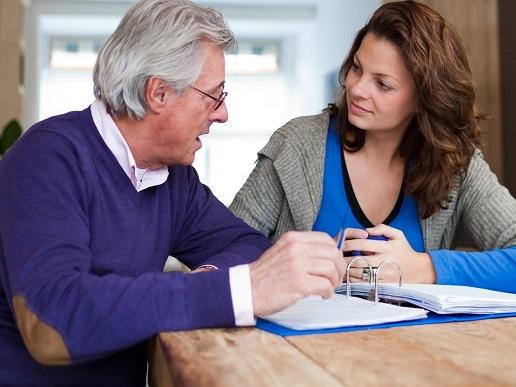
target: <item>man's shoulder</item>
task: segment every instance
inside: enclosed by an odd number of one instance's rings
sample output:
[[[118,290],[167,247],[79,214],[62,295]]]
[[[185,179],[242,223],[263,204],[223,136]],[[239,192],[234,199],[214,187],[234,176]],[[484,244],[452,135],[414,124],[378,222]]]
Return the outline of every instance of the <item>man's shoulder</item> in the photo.
[[[28,138],[33,133],[41,133],[46,132],[69,138],[80,136],[84,133],[84,128],[91,126],[91,123],[88,119],[89,108],[83,111],[73,111],[59,115],[53,116],[43,120],[33,125],[26,133]]]
[[[51,117],[38,122],[29,128],[8,152],[13,155],[18,153],[33,152],[40,150],[46,151],[55,150],[62,148],[85,148],[84,146],[88,133],[91,134],[91,125],[95,125],[88,121],[87,110],[83,111],[75,111]]]
[[[87,134],[92,132],[87,119],[87,110],[80,112],[71,112],[61,115],[51,117],[35,124],[25,132],[19,140],[13,145],[2,159],[3,168],[33,168],[35,163],[45,163],[49,168],[51,164],[61,162],[66,159],[68,162],[72,162],[90,149],[87,139]]]

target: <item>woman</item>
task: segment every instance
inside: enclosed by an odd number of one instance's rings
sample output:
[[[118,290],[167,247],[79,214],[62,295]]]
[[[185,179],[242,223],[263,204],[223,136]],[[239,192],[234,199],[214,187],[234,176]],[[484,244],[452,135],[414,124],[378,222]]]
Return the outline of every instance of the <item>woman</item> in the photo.
[[[516,292],[516,201],[498,181],[485,162],[479,149],[480,140],[477,122],[481,117],[474,109],[475,97],[468,60],[459,36],[436,11],[420,3],[404,1],[385,4],[376,11],[366,26],[358,32],[350,52],[342,65],[339,76],[343,94],[340,100],[317,116],[295,118],[278,130],[259,154],[258,163],[230,207],[235,214],[274,240],[288,230],[320,230],[335,236],[341,227],[349,227],[343,251],[366,255],[374,266],[387,259],[395,260],[402,268],[405,282],[459,284]],[[368,277],[361,264],[350,271],[352,281],[362,281]],[[397,272],[385,270],[380,279],[386,281],[396,280]],[[472,247],[480,252],[468,252],[452,250],[462,246]]]

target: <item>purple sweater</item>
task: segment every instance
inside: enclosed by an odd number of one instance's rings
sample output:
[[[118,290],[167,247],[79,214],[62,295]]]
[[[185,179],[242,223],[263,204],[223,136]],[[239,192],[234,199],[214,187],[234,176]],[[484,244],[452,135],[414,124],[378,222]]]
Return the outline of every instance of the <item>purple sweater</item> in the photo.
[[[0,385],[47,386],[83,385],[144,386],[146,365],[143,342],[159,332],[209,327],[234,326],[234,318],[229,283],[229,267],[255,260],[269,245],[266,238],[232,215],[199,180],[193,167],[170,167],[168,180],[163,184],[138,193],[102,139],[92,120],[90,109],[51,118],[37,124],[27,132],[0,162]],[[26,349],[14,320],[12,298],[23,294],[29,308],[41,319],[60,333],[71,356],[72,365],[64,367],[44,367],[34,361]],[[192,268],[208,262],[217,265],[222,270],[196,274],[162,273],[168,255],[173,255]]]

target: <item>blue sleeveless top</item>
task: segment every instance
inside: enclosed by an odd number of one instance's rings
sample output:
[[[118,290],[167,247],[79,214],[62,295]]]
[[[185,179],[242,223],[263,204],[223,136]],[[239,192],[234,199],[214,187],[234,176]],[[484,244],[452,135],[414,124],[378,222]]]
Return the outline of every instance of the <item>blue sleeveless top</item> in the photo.
[[[336,235],[341,227],[348,227],[362,229],[375,226],[367,218],[360,207],[353,190],[343,155],[342,148],[336,125],[337,118],[332,115],[328,132],[324,168],[322,202],[319,213],[313,226],[312,230],[325,232],[332,236]],[[424,244],[417,205],[413,197],[405,195],[402,187],[395,206],[389,215],[382,223],[402,231],[413,249],[418,252],[424,252]]]

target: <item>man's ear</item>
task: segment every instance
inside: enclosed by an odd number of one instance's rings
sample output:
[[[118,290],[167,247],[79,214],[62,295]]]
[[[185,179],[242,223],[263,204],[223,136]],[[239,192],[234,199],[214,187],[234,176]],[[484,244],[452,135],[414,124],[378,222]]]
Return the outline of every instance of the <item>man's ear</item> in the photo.
[[[168,99],[172,97],[173,92],[169,84],[163,80],[157,77],[150,77],[147,81],[145,89],[145,96],[147,104],[147,110],[154,113],[160,113],[165,107]]]

